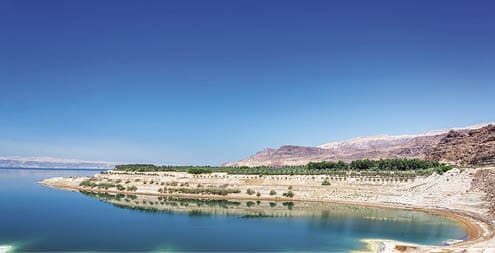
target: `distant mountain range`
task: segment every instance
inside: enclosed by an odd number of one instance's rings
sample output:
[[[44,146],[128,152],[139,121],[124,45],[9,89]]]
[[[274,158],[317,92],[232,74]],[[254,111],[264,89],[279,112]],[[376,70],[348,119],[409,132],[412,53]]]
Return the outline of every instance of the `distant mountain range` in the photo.
[[[94,161],[89,161],[69,159],[64,159],[48,157],[0,157],[0,167],[32,168],[58,168],[62,169],[67,168],[102,169],[111,169],[116,165],[110,162]]]
[[[395,136],[385,135],[366,137],[359,137],[345,141],[331,142],[314,147],[310,147],[290,145],[284,145],[277,149],[267,148],[243,160],[236,162],[229,162],[222,165],[225,166],[270,166],[303,165],[309,162],[326,161],[350,161],[360,159],[416,158],[427,158],[456,163],[470,164],[467,161],[485,160],[484,164],[494,162],[488,158],[479,158],[474,159],[463,157],[469,153],[469,149],[455,149],[459,157],[449,160],[453,155],[445,155],[451,153],[444,150],[451,149],[446,143],[465,143],[464,147],[471,146],[484,146],[483,153],[494,154],[495,150],[495,141],[492,141],[492,134],[495,139],[495,131],[491,132],[493,126],[488,123],[465,127],[431,131],[426,133],[411,135],[401,135]],[[489,130],[481,131],[487,135],[476,139],[470,137],[472,130],[487,128]],[[457,137],[461,136],[465,139],[442,141],[446,137],[450,138],[455,135],[451,131],[455,131]],[[489,141],[485,143],[480,143],[481,139]],[[435,155],[430,153],[436,151]]]
[[[348,162],[360,159],[419,158],[465,165],[495,165],[495,124],[486,123],[467,127],[432,131],[421,134],[392,136],[388,135],[383,135],[367,137],[359,137],[344,141],[332,142],[313,147],[290,145],[284,145],[276,149],[267,148],[241,161],[225,163],[221,166],[269,166],[304,165],[310,162],[327,161],[336,161],[340,160]],[[91,161],[45,157],[0,157],[0,167],[43,168],[61,168],[112,169],[117,163],[100,161]]]

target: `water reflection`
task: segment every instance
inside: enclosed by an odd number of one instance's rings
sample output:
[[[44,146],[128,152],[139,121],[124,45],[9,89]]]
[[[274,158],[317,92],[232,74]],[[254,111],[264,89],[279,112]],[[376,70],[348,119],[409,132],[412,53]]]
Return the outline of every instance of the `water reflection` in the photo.
[[[281,202],[253,200],[231,200],[209,199],[197,199],[177,197],[163,196],[129,195],[94,192],[81,192],[84,194],[121,208],[147,212],[186,213],[193,216],[198,215],[221,215],[247,217],[306,217],[315,220],[314,225],[324,228],[326,226],[336,226],[335,220],[337,219],[346,222],[339,222],[343,226],[352,226],[352,223],[358,221],[367,221],[370,223],[381,224],[394,223],[413,224],[416,228],[416,224],[444,225],[452,225],[454,222],[448,218],[428,213],[405,210],[330,203],[304,202],[297,202],[285,201]]]
[[[74,251],[83,252],[160,251],[167,250],[197,252],[230,252],[234,251],[265,252],[317,251],[346,252],[361,247],[360,240],[366,238],[380,238],[426,244],[440,244],[445,240],[462,238],[466,233],[458,224],[442,217],[416,212],[356,206],[316,203],[294,202],[187,199],[165,197],[96,193],[77,194],[73,192],[46,187],[37,183],[44,178],[64,176],[93,175],[93,171],[52,171],[0,170],[0,203],[9,203],[1,207],[0,232],[0,245],[11,245],[23,252],[61,252]]]

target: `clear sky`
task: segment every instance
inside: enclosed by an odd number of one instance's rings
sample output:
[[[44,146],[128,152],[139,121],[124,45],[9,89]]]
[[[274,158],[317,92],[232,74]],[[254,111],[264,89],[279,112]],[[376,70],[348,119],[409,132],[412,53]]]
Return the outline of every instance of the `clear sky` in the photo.
[[[162,164],[215,164],[240,159],[266,147],[277,147],[284,144],[313,145],[365,135],[417,133],[433,129],[463,126],[495,120],[495,1],[313,1],[264,0],[206,1],[132,1],[112,0],[32,1],[0,0],[0,155],[41,156],[125,162],[150,162]]]

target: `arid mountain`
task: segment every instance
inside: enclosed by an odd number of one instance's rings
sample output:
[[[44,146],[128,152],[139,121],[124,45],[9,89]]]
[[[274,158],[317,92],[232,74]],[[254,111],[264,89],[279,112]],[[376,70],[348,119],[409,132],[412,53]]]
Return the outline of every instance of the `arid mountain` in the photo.
[[[408,135],[390,136],[386,135],[367,137],[360,137],[345,141],[334,142],[325,144],[315,147],[310,147],[287,145],[282,146],[277,149],[268,148],[261,151],[246,159],[236,162],[226,163],[222,166],[269,166],[302,165],[309,162],[326,161],[336,161],[340,160],[349,162],[353,160],[360,159],[413,158],[426,158],[427,154],[441,142],[448,134],[450,130],[438,130],[416,135]],[[474,129],[481,129],[489,124],[481,124],[462,128],[455,128],[456,132],[464,134]]]
[[[436,146],[427,152],[427,159],[448,162],[465,165],[484,165],[495,164],[495,125],[489,125],[484,127],[466,132],[456,131],[452,130],[443,138],[439,142]]]

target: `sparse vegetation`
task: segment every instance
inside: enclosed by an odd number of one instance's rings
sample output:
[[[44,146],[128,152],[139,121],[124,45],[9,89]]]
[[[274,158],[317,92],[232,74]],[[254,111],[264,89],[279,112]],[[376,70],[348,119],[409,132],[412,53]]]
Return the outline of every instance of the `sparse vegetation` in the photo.
[[[79,185],[85,187],[89,187],[93,188],[97,186],[98,184],[95,183],[90,181],[91,180],[86,180],[82,181]]]
[[[284,197],[289,197],[290,198],[294,197],[294,193],[291,191],[289,191],[282,194]]]
[[[256,192],[251,189],[247,189],[246,194],[251,195],[256,194],[254,193]]]
[[[453,168],[449,165],[442,165],[440,166],[436,168],[435,167],[435,172],[440,175],[441,175],[446,172],[450,170],[451,169]]]
[[[220,195],[225,196],[229,194],[238,193],[242,192],[241,191],[237,189],[214,188],[162,188],[164,189],[159,188],[162,190],[162,193],[173,193],[194,194],[201,194]]]
[[[211,169],[201,168],[189,168],[187,172],[191,174],[199,174],[212,173],[212,170]]]
[[[128,191],[136,191],[137,189],[137,187],[135,186],[129,186],[125,189]]]
[[[122,185],[118,184],[110,183],[95,183],[90,180],[84,180],[78,185],[85,187],[95,188],[95,187],[99,189],[103,189],[118,188],[116,189],[121,190],[125,189]]]
[[[178,183],[174,181],[172,182],[168,182],[164,185],[170,186],[174,186],[174,187],[178,185]]]

